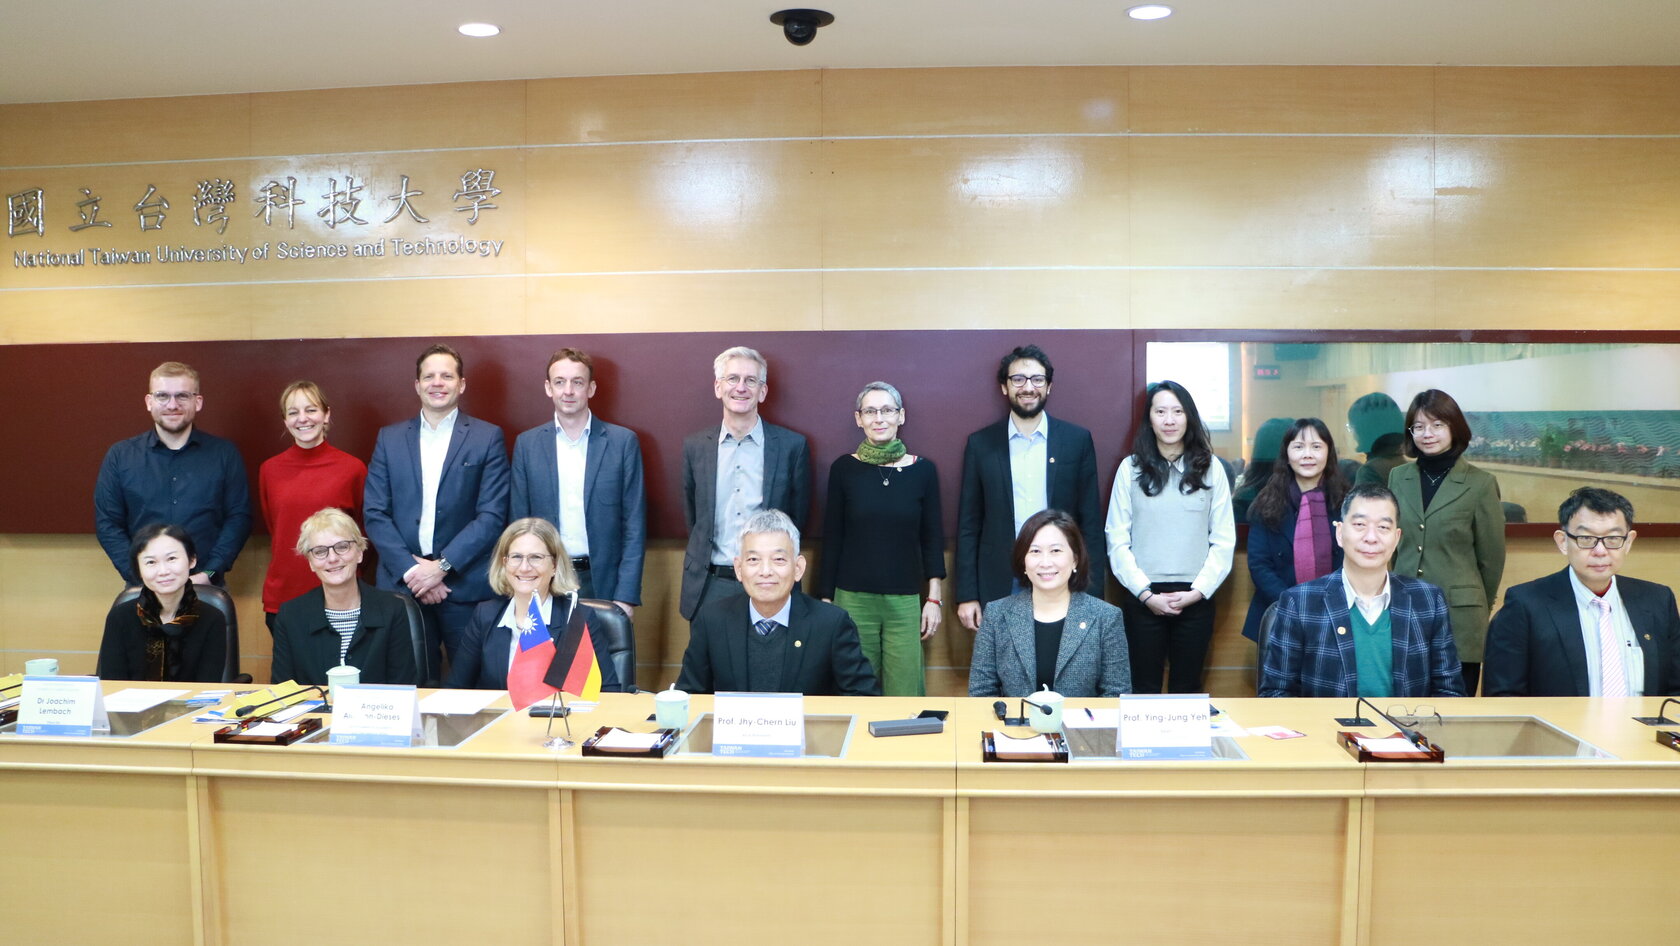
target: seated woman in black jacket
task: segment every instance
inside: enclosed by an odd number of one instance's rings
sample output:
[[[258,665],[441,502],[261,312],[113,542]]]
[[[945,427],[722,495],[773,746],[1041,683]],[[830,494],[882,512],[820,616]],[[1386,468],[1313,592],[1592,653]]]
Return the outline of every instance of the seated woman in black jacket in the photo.
[[[131,567],[143,582],[138,600],[118,603],[109,612],[97,661],[97,675],[104,679],[185,682],[222,682],[227,652],[226,622],[221,612],[199,600],[190,578],[197,564],[193,541],[183,528],[169,524],[155,524],[140,529],[130,547]]]
[[[513,660],[516,634],[530,628],[533,600],[551,636],[558,640],[579,608],[578,581],[556,527],[545,519],[526,517],[510,523],[500,537],[489,562],[489,584],[501,597],[485,600],[475,608],[443,685],[453,688],[506,689],[509,668]],[[616,673],[603,635],[591,635],[601,676],[602,692],[621,692],[623,688]]]
[[[306,557],[321,585],[281,605],[275,621],[272,683],[294,680],[303,685],[326,685],[328,669],[342,664],[358,668],[361,684],[416,684],[420,683],[405,607],[398,595],[361,582],[356,572],[369,543],[353,519],[341,509],[328,507],[304,520],[295,553]]]

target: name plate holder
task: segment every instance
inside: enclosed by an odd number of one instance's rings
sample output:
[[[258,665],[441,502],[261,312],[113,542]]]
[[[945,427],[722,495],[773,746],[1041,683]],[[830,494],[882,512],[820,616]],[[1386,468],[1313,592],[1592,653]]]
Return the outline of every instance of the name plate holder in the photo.
[[[94,676],[27,676],[23,677],[21,701],[18,706],[16,734],[38,736],[88,737],[96,731],[109,732],[110,726],[99,679]]]
[[[290,724],[269,722],[257,717],[251,718],[216,730],[213,734],[214,743],[231,744],[288,746],[322,729],[322,719],[317,716],[307,716]]]
[[[1030,737],[1013,737],[993,731],[986,731],[981,734],[982,762],[1021,763],[1068,763],[1070,758],[1069,749],[1064,735],[1059,732],[1036,734]]]
[[[712,712],[712,755],[722,757],[796,758],[803,755],[805,745],[803,695],[797,693],[720,692],[715,694]]]
[[[1438,745],[1425,741],[1421,747],[1397,733],[1391,737],[1381,738],[1343,730],[1337,732],[1337,742],[1357,761],[1363,763],[1401,762],[1444,763],[1445,751]],[[1378,741],[1385,743],[1407,743],[1411,748],[1368,748],[1366,744]]]
[[[637,733],[611,726],[602,726],[582,744],[581,755],[591,757],[637,758],[663,759],[677,744],[681,729],[663,728],[647,734]]]
[[[1213,758],[1210,699],[1208,693],[1196,694],[1133,694],[1119,697],[1119,724],[1116,730],[1116,756],[1123,760],[1205,760]]]
[[[422,737],[421,717],[418,711],[417,689],[414,685],[341,684],[334,699],[334,708],[328,741],[335,745],[395,747],[408,748],[417,744]]]
[[[18,716],[18,708],[21,702],[21,693],[24,674],[18,673],[0,677],[0,726],[14,722]]]

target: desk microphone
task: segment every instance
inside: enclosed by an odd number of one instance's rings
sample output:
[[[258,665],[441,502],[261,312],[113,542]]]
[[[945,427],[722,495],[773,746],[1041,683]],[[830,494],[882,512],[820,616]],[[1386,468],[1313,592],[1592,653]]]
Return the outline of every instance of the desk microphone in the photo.
[[[997,719],[1006,726],[1022,726],[1027,725],[1027,720],[1024,715],[1020,717],[1007,717],[1007,703],[1003,700],[998,700],[993,703],[993,710]]]
[[[1671,703],[1680,706],[1680,699],[1666,698],[1660,706],[1657,714],[1653,717],[1633,717],[1634,721],[1652,726],[1669,725],[1680,725],[1680,722],[1665,717],[1664,712]]]
[[[1046,705],[1037,703],[1026,698],[1022,698],[1022,708],[1021,712],[1023,717],[1027,715],[1027,711],[1025,707],[1031,706],[1037,709],[1044,715],[1053,715],[1053,709]]]
[[[276,703],[280,703],[293,697],[313,691],[322,695],[323,699],[322,712],[330,712],[330,706],[326,703],[327,689],[317,685],[311,685],[299,689],[291,693],[280,696],[261,703],[240,707],[234,711],[237,718],[243,718],[251,715],[258,709]]]

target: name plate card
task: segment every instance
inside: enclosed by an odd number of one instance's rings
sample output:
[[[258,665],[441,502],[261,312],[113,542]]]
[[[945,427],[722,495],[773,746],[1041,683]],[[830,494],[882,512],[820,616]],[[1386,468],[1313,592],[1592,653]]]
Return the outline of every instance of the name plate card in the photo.
[[[341,684],[334,700],[329,742],[338,745],[409,747],[414,746],[421,735],[417,688],[411,685]]]
[[[110,727],[99,678],[92,676],[46,676],[24,676],[16,732],[21,735],[90,737],[95,730],[109,731]]]
[[[798,757],[803,754],[804,744],[803,694],[794,693],[766,693],[720,692],[714,695],[712,717],[712,751],[715,756]]]
[[[1117,755],[1122,759],[1142,760],[1209,759],[1213,757],[1209,694],[1144,694],[1121,696],[1117,734]]]

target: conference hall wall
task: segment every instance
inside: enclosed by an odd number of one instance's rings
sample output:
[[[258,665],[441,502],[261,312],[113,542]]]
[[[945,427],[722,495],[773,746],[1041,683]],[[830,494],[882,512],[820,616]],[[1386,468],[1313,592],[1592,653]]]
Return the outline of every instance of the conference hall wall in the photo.
[[[0,269],[0,362],[17,430],[0,473],[0,672],[42,653],[89,671],[116,578],[91,535],[91,483],[106,445],[144,429],[144,375],[164,358],[188,359],[204,372],[203,428],[236,439],[251,469],[286,445],[274,400],[295,376],[318,379],[335,401],[333,441],[365,458],[378,426],[413,412],[411,359],[428,339],[452,338],[468,355],[467,409],[515,432],[544,420],[541,367],[549,349],[575,343],[601,356],[599,414],[640,431],[646,452],[653,536],[638,630],[644,688],[670,680],[687,634],[674,609],[681,554],[680,435],[715,421],[708,361],[730,343],[757,344],[773,363],[767,416],[812,438],[820,501],[828,462],[856,443],[849,400],[863,382],[885,377],[907,393],[907,441],[941,465],[950,531],[964,434],[1001,414],[994,359],[1018,341],[1047,346],[1059,368],[1051,411],[1095,430],[1106,488],[1131,433],[1142,343],[1160,331],[1541,330],[1673,331],[1680,288],[1680,69],[1196,68],[1192,67],[817,71],[542,80],[0,107],[0,191],[8,197],[8,265]],[[1253,649],[1236,634],[1250,590],[1241,558],[1225,589],[1208,686],[1219,694],[1251,693]],[[243,619],[244,668],[265,680],[270,649],[257,603],[268,540],[256,535],[231,578]],[[959,691],[971,641],[949,618],[928,652],[934,692]],[[1561,565],[1545,537],[1516,537],[1508,584]],[[1670,538],[1639,543],[1634,570],[1668,581],[1680,556]]]

